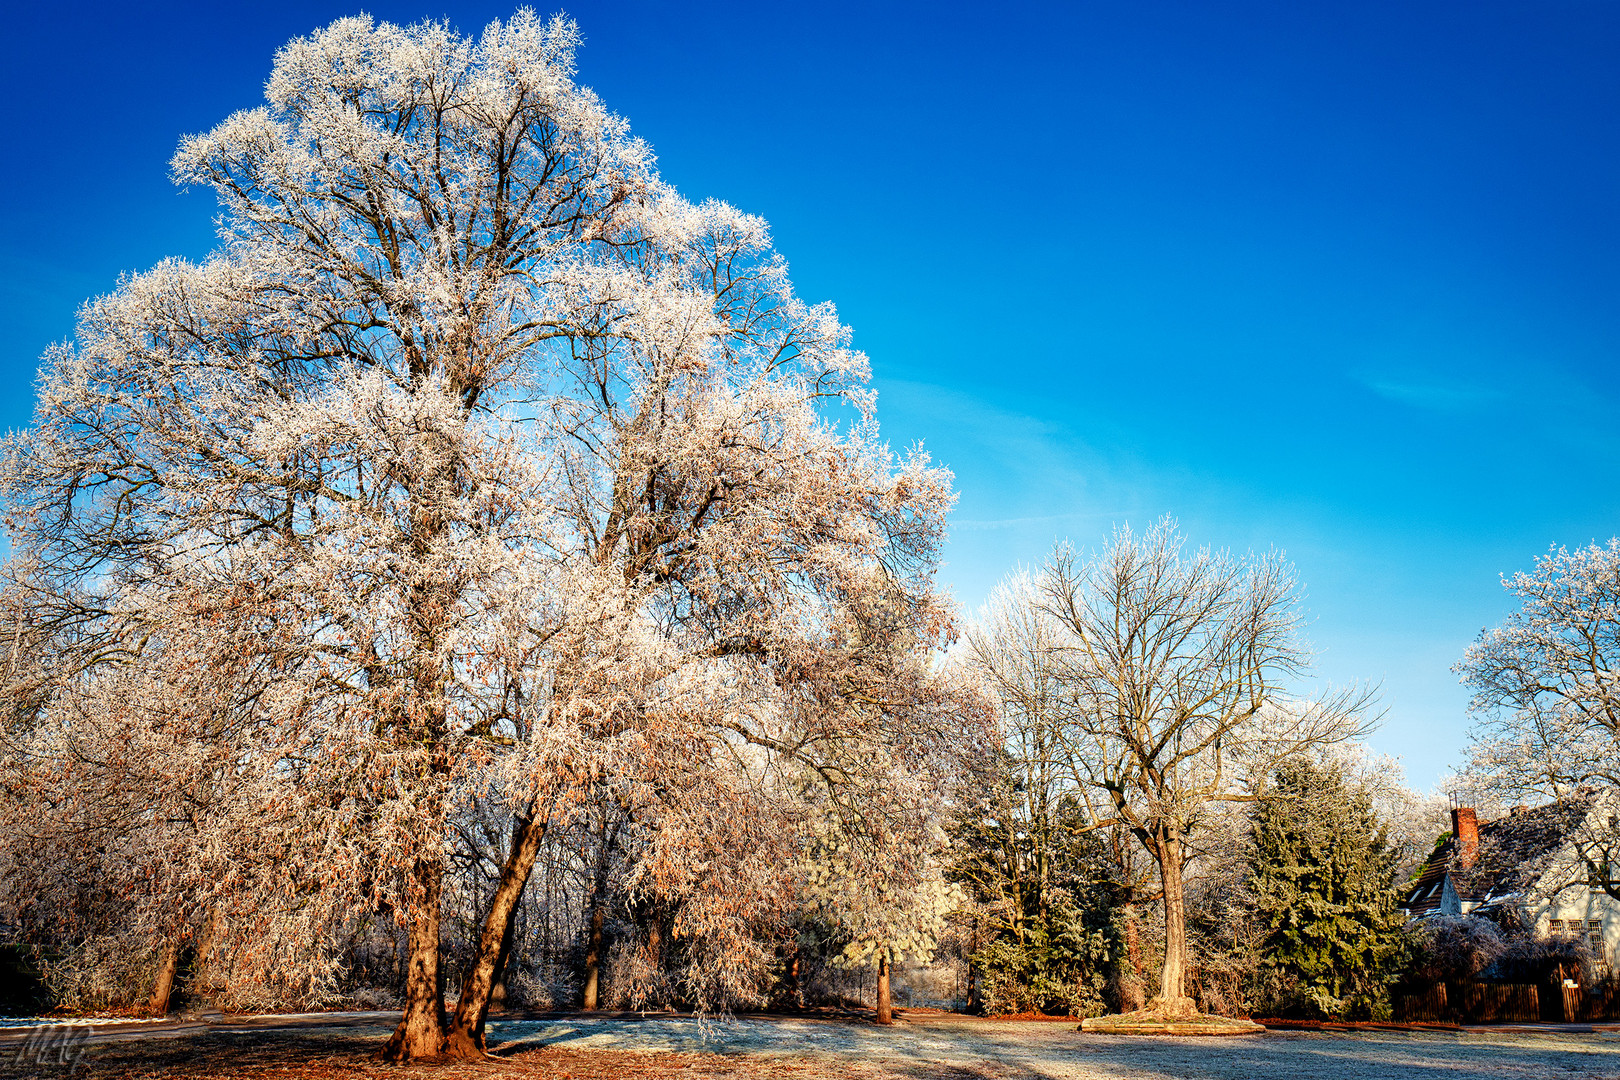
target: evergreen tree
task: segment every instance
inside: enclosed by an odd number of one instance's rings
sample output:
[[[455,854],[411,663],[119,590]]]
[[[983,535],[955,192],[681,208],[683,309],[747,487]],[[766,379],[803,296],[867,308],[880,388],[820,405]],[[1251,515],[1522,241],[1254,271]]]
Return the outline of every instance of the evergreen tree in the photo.
[[[1385,825],[1377,819],[1366,792],[1349,787],[1340,768],[1299,761],[1287,763],[1275,773],[1274,786],[1253,814],[1251,860],[1252,888],[1262,944],[1262,969],[1273,973],[1269,995],[1281,1009],[1333,1016],[1349,1014],[1376,1016],[1387,1011],[1387,989],[1397,970],[1404,943],[1403,921],[1397,909],[1396,860]]]
[[[967,890],[982,919],[969,961],[974,970],[977,1005],[988,1013],[1040,1012],[1095,1016],[1103,1011],[1103,993],[1113,938],[1111,895],[1114,877],[1097,833],[1087,830],[1082,808],[1074,797],[1035,791],[1027,764],[1004,752],[995,779],[976,802],[965,805],[953,828],[957,857],[950,877]]]

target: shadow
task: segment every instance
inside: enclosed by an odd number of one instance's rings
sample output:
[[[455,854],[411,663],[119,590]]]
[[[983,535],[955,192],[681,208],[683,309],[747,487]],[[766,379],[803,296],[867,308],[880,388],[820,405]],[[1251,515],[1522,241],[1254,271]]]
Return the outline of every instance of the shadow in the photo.
[[[102,1077],[161,1076],[166,1077],[230,1077],[259,1074],[267,1070],[282,1069],[294,1074],[315,1064],[341,1073],[362,1072],[372,1065],[389,1032],[384,1028],[344,1029],[328,1027],[313,1031],[206,1032],[165,1038],[150,1038],[87,1045],[78,1059],[67,1063],[33,1060],[16,1060],[14,1055],[0,1056],[0,1078],[47,1076]]]

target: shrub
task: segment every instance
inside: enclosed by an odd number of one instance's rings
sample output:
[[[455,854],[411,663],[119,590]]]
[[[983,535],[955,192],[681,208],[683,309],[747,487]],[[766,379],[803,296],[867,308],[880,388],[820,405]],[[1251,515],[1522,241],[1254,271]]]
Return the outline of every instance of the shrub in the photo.
[[[1409,980],[1418,983],[1461,982],[1477,979],[1496,964],[1507,951],[1508,943],[1502,932],[1493,922],[1480,917],[1439,915],[1426,918],[1417,923],[1412,932],[1413,949],[1407,971]]]

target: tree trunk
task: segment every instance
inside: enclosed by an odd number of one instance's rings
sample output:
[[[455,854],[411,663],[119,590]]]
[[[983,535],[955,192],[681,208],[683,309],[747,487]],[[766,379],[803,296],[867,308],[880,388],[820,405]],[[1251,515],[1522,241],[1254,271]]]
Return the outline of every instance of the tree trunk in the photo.
[[[662,985],[662,977],[664,970],[664,948],[662,919],[655,909],[647,930],[647,953],[651,966],[660,974],[660,985]],[[795,975],[797,971],[797,960],[795,956]]]
[[[890,958],[888,948],[880,950],[878,960],[876,1022],[883,1025],[893,1024],[891,992]]]
[[[1165,826],[1159,826],[1153,847],[1155,859],[1159,864],[1163,889],[1163,901],[1165,920],[1165,949],[1159,994],[1148,1003],[1148,1010],[1170,1019],[1196,1016],[1198,1011],[1185,990],[1188,961],[1185,902],[1183,886],[1183,850],[1178,831]]]
[[[612,844],[616,836],[616,829],[611,835],[604,826],[599,846],[595,878],[593,882],[588,944],[585,960],[584,985],[581,1008],[587,1012],[598,1008],[601,966],[604,959],[605,943],[605,905]]]
[[[485,1027],[492,988],[497,971],[503,965],[502,948],[509,949],[519,901],[532,869],[547,828],[547,821],[531,813],[515,821],[513,842],[483,925],[473,963],[464,981],[447,1037],[445,1051],[448,1056],[463,1060],[481,1059],[486,1053]]]
[[[1128,961],[1137,979],[1142,981],[1144,970],[1139,937],[1136,906],[1132,903],[1127,903],[1124,908],[1124,918],[1126,934]]]
[[[516,923],[526,885],[526,880],[518,889],[516,902],[507,918],[492,976],[492,982],[486,1014],[489,1008],[503,1010],[507,1001],[506,979],[515,942]],[[533,815],[516,815],[512,821],[509,853],[520,845],[524,824]]]
[[[1116,985],[1118,1010],[1122,1013],[1136,1012],[1144,1007],[1146,993],[1143,956],[1141,947],[1139,910],[1129,892],[1122,906],[1125,947],[1124,965],[1119,966]]]
[[[794,940],[787,948],[783,982],[785,991],[783,998],[788,1007],[795,1009],[804,1009],[804,997],[801,974],[802,962],[802,954],[798,941]]]
[[[489,997],[489,1007],[499,1010],[505,1007],[507,997],[506,978],[515,941],[515,935],[517,904],[514,908],[513,918],[508,918],[493,973],[493,983]],[[521,901],[521,889],[519,895]]]
[[[593,899],[592,910],[589,925],[589,937],[585,963],[585,974],[581,1008],[586,1011],[596,1010],[598,1006],[600,971],[602,958],[605,917],[599,893]]]
[[[448,614],[454,607],[454,595],[446,578],[429,576],[412,581],[405,589],[406,614],[412,628],[416,656],[410,700],[395,718],[398,736],[428,748],[426,771],[418,781],[420,795],[434,799],[436,807],[420,823],[430,849],[414,859],[404,1007],[401,1022],[380,1053],[384,1060],[405,1062],[437,1058],[445,1052],[447,1028],[440,957],[440,920],[444,873],[443,856],[432,849],[442,835],[445,794],[438,786],[450,767],[442,755],[446,730],[446,670],[437,658]],[[412,557],[427,560],[446,526],[437,495],[456,489],[450,467],[440,463],[425,474],[411,501]],[[438,449],[450,447],[450,437],[440,430],[432,441]]]
[[[408,959],[405,990],[405,1004],[401,1022],[383,1049],[382,1056],[386,1060],[404,1062],[435,1058],[445,1050],[446,1020],[440,981],[439,950],[440,939],[439,922],[444,868],[436,857],[419,859],[414,868],[417,890],[414,896],[408,940]]]
[[[164,948],[154,989],[149,1002],[148,1011],[152,1017],[162,1017],[167,1015],[180,955],[180,937],[178,932],[169,938]]]
[[[966,971],[967,983],[965,1008],[968,1013],[977,1013],[981,1008],[978,964],[973,958],[981,947],[981,929],[979,921],[975,916],[970,942],[971,950],[966,959]]]
[[[212,1002],[223,989],[223,983],[216,970],[215,952],[220,934],[221,917],[219,906],[210,909],[204,932],[195,949],[192,979],[195,994]]]

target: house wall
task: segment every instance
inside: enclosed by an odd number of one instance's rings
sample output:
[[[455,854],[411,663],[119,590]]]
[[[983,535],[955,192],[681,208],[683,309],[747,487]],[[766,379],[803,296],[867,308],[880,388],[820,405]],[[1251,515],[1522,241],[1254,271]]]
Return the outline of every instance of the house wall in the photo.
[[[1600,923],[1602,938],[1601,955],[1593,957],[1613,970],[1620,964],[1620,904],[1600,890],[1572,886],[1563,890],[1549,901],[1526,906],[1525,913],[1537,936],[1552,935],[1551,921],[1556,920],[1566,924],[1558,933],[1571,934],[1567,924],[1572,920],[1578,920],[1581,925],[1579,932],[1583,937],[1590,937],[1592,921]]]
[[[1472,904],[1464,906],[1448,872],[1444,877],[1442,883],[1443,887],[1438,912],[1443,915],[1462,915],[1476,905]]]

